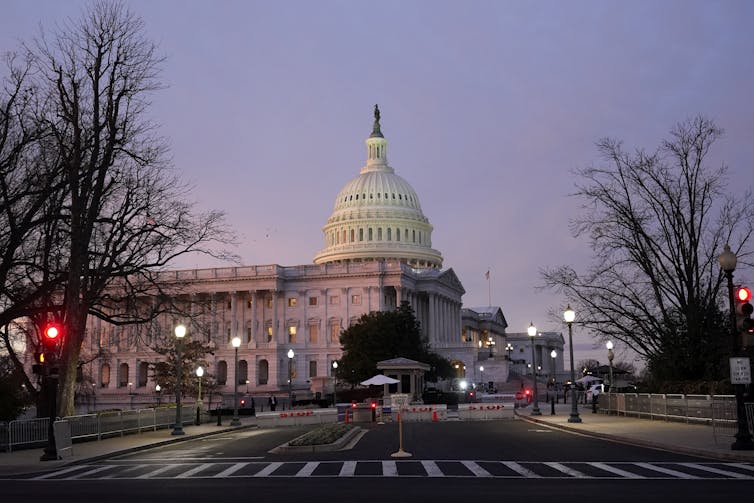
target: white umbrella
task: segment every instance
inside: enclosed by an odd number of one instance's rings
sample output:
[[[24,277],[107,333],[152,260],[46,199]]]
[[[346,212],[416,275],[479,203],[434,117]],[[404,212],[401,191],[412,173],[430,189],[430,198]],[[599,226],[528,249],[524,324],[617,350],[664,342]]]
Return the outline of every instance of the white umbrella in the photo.
[[[599,378],[591,375],[587,375],[583,377],[576,380],[577,383],[587,384],[592,382],[595,381],[599,381],[603,380]]]
[[[382,374],[378,374],[367,380],[361,382],[361,385],[366,385],[364,386],[373,385],[396,384],[400,382],[399,380],[391,378]]]

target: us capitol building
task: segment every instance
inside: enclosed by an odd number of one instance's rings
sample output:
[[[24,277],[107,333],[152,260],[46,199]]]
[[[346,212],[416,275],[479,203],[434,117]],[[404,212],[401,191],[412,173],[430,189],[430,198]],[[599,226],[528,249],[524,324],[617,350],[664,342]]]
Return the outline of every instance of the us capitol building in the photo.
[[[416,192],[387,162],[387,141],[381,131],[379,108],[375,107],[373,130],[366,141],[367,160],[357,176],[346,183],[335,198],[334,209],[323,228],[324,246],[314,257],[313,265],[259,265],[160,272],[160,282],[183,284],[177,303],[185,303],[194,315],[186,337],[199,338],[213,347],[214,355],[206,355],[220,392],[232,393],[236,379],[240,386],[239,391],[260,394],[288,390],[289,349],[293,349],[292,370],[294,390],[327,393],[332,389],[332,362],[341,358],[340,333],[367,312],[392,310],[405,301],[411,305],[433,350],[451,360],[458,377],[473,382],[503,383],[509,379],[511,356],[505,329],[507,325],[500,307],[462,309],[463,285],[451,267],[444,269],[442,253],[432,247],[432,226],[423,212]],[[98,397],[105,400],[126,394],[152,400],[155,388],[148,365],[162,358],[149,348],[161,337],[171,336],[178,321],[166,315],[146,327],[116,327],[90,316],[84,351],[106,350],[107,356],[87,364]],[[538,361],[548,361],[552,342],[562,351],[562,336],[559,341],[537,341]],[[240,337],[238,375],[234,375],[233,337]]]

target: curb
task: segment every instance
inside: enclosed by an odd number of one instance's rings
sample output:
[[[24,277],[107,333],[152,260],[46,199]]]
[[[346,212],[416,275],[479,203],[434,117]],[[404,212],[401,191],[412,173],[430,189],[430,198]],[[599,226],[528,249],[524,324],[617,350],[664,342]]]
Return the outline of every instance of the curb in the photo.
[[[335,442],[328,444],[322,444],[299,446],[290,446],[288,442],[272,449],[267,452],[277,454],[304,453],[327,452],[340,450],[346,445],[355,437],[365,431],[359,427],[352,428],[337,440]]]

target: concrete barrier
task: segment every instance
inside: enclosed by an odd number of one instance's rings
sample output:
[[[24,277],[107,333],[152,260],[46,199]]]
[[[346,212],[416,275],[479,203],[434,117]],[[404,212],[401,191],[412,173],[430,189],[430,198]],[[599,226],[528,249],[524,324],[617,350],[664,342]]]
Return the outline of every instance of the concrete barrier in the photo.
[[[334,409],[311,409],[297,410],[293,410],[278,412],[261,412],[256,414],[257,422],[258,426],[263,427],[295,426],[313,424],[333,423],[337,421],[337,411]]]
[[[482,403],[458,404],[458,416],[460,420],[481,420],[504,419],[514,419],[514,404],[510,403]]]
[[[443,404],[428,404],[424,405],[409,405],[401,408],[401,420],[407,422],[424,422],[441,421],[447,419],[447,405]],[[397,408],[393,407],[391,410],[391,414],[393,421],[397,420]]]

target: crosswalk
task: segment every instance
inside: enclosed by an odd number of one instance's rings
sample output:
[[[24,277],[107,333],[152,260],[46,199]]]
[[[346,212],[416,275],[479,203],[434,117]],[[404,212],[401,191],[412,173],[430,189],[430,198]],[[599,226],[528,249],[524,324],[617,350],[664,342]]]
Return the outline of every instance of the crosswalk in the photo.
[[[312,477],[385,477],[478,478],[601,479],[680,479],[684,480],[703,479],[754,480],[754,463],[706,462],[702,463],[680,462],[536,462],[467,460],[404,460],[290,461],[286,462],[226,460],[219,462],[208,459],[188,461],[177,459],[172,462],[154,463],[137,463],[80,464],[30,477],[32,481],[59,480],[154,479],[209,479],[277,477],[301,478]]]

